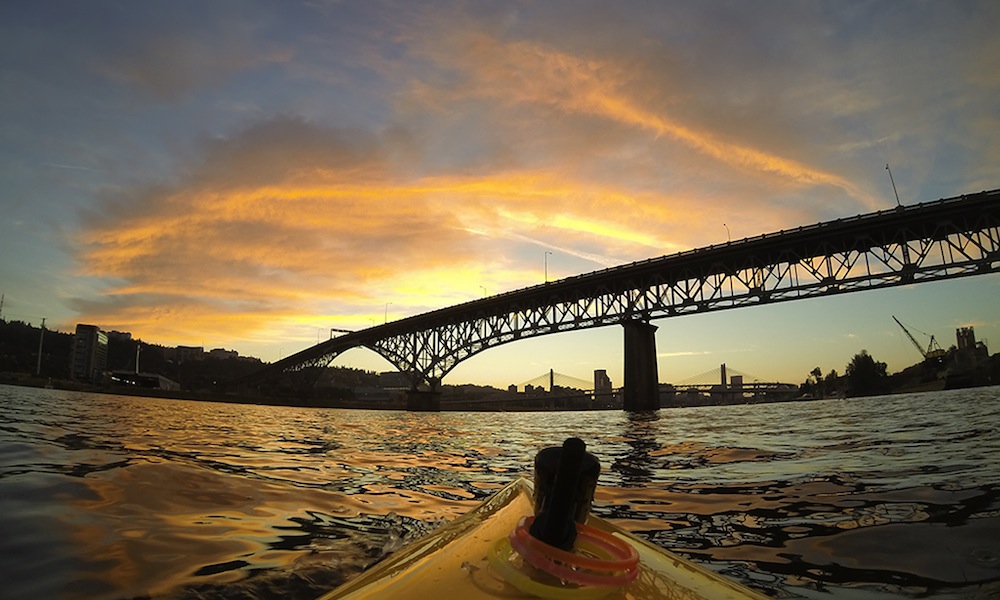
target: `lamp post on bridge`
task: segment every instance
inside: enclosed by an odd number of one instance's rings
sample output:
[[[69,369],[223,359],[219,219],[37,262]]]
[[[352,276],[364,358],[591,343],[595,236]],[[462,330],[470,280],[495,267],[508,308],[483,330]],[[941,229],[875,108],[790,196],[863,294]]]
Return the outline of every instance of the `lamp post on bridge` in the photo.
[[[730,230],[727,224],[726,223],[722,223],[725,228],[727,232],[727,242],[731,242],[731,235]]]
[[[548,279],[547,260],[548,256],[552,254],[552,252],[550,251],[545,251],[544,254],[544,267],[545,279],[545,283],[548,283]]]
[[[384,323],[387,323],[387,316],[388,306],[393,303],[389,302],[386,302],[385,304],[384,315]]]

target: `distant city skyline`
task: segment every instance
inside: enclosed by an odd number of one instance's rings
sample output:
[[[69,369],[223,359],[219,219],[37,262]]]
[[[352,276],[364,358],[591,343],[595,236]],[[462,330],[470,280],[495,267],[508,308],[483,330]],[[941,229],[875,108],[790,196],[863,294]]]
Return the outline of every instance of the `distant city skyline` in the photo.
[[[451,305],[638,260],[813,223],[1000,187],[1000,4],[987,0],[952,3],[693,2],[398,3],[280,2],[60,3],[47,1],[0,4],[0,64],[5,90],[0,99],[0,289],[4,317],[71,332],[76,323],[92,323],[165,346],[224,347],[271,362],[328,338],[331,329],[361,329]],[[803,381],[814,367],[840,372],[862,348],[896,371],[920,359],[892,316],[950,346],[958,327],[974,326],[978,339],[1000,345],[1000,276],[991,275],[655,321],[661,380],[683,379],[726,363],[767,380]],[[622,330],[611,327],[526,340],[492,349],[460,364],[444,381],[502,387],[551,368],[579,377],[604,368],[617,387],[622,381]],[[392,367],[371,351],[346,352],[334,364],[382,372]]]

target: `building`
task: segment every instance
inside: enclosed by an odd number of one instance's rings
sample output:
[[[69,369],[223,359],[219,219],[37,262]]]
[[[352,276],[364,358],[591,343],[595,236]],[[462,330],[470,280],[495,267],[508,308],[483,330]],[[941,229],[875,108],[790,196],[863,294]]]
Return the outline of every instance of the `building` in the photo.
[[[975,332],[972,326],[956,328],[956,349],[952,357],[952,361],[949,367],[949,376],[964,375],[978,369],[989,360],[989,351],[984,343],[976,340]]]
[[[594,394],[610,394],[612,391],[612,383],[605,369],[594,370]]]
[[[129,371],[114,371],[109,374],[109,383],[113,386],[117,385],[122,386],[128,386],[148,389],[169,390],[179,390],[181,386],[176,382],[158,374],[152,373],[137,373]]]
[[[207,354],[208,358],[221,360],[224,359],[234,359],[239,357],[238,351],[232,350],[228,350],[221,348],[216,348],[211,350]]]
[[[182,346],[177,346],[175,352],[176,362],[179,364],[190,361],[197,360],[201,360],[204,356],[204,347]]]
[[[132,334],[129,332],[111,331],[107,333],[109,340],[124,342],[132,342]]]
[[[108,352],[108,335],[95,325],[78,324],[76,328],[73,345],[70,369],[72,379],[83,382],[94,383],[100,382],[107,368]]]
[[[388,371],[379,373],[378,378],[378,386],[380,389],[394,391],[407,391],[412,387],[407,375],[398,371]]]
[[[973,326],[969,326],[967,327],[961,327],[956,329],[956,334],[957,348],[960,350],[974,350],[977,345]]]

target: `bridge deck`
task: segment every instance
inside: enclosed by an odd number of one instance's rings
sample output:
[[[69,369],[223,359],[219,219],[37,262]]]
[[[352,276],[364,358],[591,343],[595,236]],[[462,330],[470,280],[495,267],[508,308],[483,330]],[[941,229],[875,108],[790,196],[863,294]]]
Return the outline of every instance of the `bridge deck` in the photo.
[[[1000,272],[1000,190],[992,190],[815,224],[691,250],[580,275],[439,309],[337,337],[292,355],[245,379],[244,383],[257,382],[327,364],[345,350],[363,345],[377,352],[414,378],[414,384],[438,381],[459,362],[491,347],[532,336],[708,311],[958,277]]]

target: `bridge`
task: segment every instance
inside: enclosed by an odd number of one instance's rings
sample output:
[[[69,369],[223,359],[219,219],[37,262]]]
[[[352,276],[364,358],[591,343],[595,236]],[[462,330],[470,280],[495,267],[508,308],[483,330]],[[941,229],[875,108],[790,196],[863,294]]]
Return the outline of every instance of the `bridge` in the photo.
[[[798,384],[766,381],[754,375],[740,371],[723,363],[718,367],[680,381],[669,386],[668,392],[673,396],[686,396],[687,400],[681,400],[683,404],[702,403],[696,400],[707,398],[708,403],[715,404],[786,400],[793,398],[797,393],[799,388]]]
[[[235,383],[245,393],[270,393],[279,388],[305,390],[312,387],[322,370],[344,351],[361,346],[374,350],[410,378],[409,409],[436,410],[441,379],[460,362],[496,346],[547,334],[615,325],[624,327],[625,358],[624,405],[625,410],[651,410],[660,407],[653,320],[685,315],[1000,272],[1000,190],[991,190],[844,218],[695,249],[588,273],[476,300],[335,337],[286,357]]]
[[[512,385],[507,390],[476,396],[442,394],[441,409],[475,411],[572,410],[598,410],[622,407],[622,388],[613,388],[604,371],[596,371],[591,381],[551,370],[524,382]],[[663,406],[695,406],[757,403],[794,400],[799,394],[799,385],[766,380],[724,364],[718,367],[673,383],[659,383],[659,399]]]

